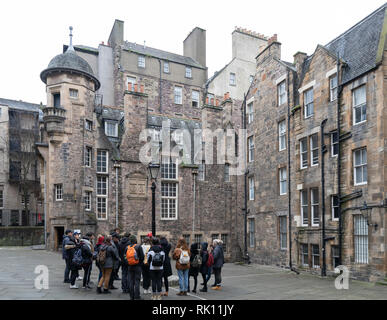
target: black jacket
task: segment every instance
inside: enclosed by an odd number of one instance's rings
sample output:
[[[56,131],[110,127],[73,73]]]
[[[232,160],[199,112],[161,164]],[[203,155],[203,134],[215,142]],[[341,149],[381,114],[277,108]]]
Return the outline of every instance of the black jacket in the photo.
[[[62,246],[62,257],[63,259],[67,259],[69,257],[68,252],[69,251],[65,249],[65,245],[68,245],[71,240],[69,236],[68,235],[64,235],[63,237]]]
[[[98,249],[101,250],[106,249],[106,259],[105,263],[103,267],[104,269],[109,268],[114,268],[115,263],[118,263],[115,261],[119,261],[120,258],[119,257],[118,253],[113,244],[108,246],[104,244]]]
[[[90,246],[91,244],[89,239],[85,237],[81,240],[81,247],[82,253],[83,262],[86,266],[87,265],[92,263],[93,255],[91,249],[88,245],[89,242]],[[86,240],[88,243],[83,241],[82,240]]]
[[[130,243],[128,238],[127,237],[123,237],[120,241],[118,245],[119,255],[121,259],[122,263],[124,260],[124,255],[127,247]]]
[[[160,244],[165,254],[164,262],[163,267],[163,276],[164,276],[168,277],[172,275],[172,270],[171,263],[169,255],[171,248],[171,246],[166,239],[162,239],[160,242]]]
[[[198,276],[199,271],[199,267],[192,267],[192,263],[196,255],[200,254],[199,249],[199,244],[198,243],[194,243],[191,245],[190,252],[191,250],[190,263],[189,275],[192,276]]]
[[[202,264],[199,271],[203,274],[207,274],[208,272],[208,268],[207,264],[209,256],[208,249],[208,243],[204,242],[206,243],[202,243],[202,248],[200,252],[201,258],[202,256]]]

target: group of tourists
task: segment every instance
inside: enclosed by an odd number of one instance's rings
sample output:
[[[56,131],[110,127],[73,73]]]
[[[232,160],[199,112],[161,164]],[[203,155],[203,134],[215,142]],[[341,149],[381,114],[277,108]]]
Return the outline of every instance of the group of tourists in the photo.
[[[92,289],[90,277],[94,262],[99,271],[98,282],[96,289],[97,294],[111,294],[110,290],[119,289],[114,286],[114,281],[121,281],[121,288],[123,293],[128,293],[131,300],[142,300],[140,293],[140,285],[142,280],[143,294],[152,294],[152,300],[161,300],[163,296],[169,296],[169,286],[168,277],[172,276],[171,258],[176,261],[176,268],[179,278],[180,291],[176,295],[185,297],[190,290],[190,278],[193,277],[194,281],[193,293],[197,293],[198,277],[201,273],[202,280],[200,292],[208,292],[207,284],[214,273],[215,279],[211,289],[216,290],[221,290],[221,271],[224,263],[223,244],[221,240],[215,239],[211,244],[205,243],[192,243],[190,248],[183,237],[179,239],[176,246],[171,253],[172,246],[165,237],[155,237],[150,233],[143,239],[142,243],[138,243],[136,236],[128,232],[120,236],[118,228],[107,235],[98,235],[96,239],[94,233],[88,233],[84,236],[70,230],[66,231],[63,240],[62,251],[66,266],[64,276],[64,283],[70,283],[70,289],[77,289],[76,280],[83,281],[83,290]],[[83,269],[84,273],[82,278],[78,272]],[[121,268],[121,278],[118,276]]]

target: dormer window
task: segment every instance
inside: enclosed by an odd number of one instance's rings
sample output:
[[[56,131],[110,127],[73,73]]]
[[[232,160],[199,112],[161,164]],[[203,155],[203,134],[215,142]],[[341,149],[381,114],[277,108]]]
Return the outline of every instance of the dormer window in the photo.
[[[106,136],[111,137],[118,137],[118,123],[115,121],[105,121],[105,132]]]
[[[145,56],[140,55],[139,57],[138,55],[138,67],[143,68],[145,68]]]
[[[192,78],[192,68],[190,67],[186,67],[186,78]]]

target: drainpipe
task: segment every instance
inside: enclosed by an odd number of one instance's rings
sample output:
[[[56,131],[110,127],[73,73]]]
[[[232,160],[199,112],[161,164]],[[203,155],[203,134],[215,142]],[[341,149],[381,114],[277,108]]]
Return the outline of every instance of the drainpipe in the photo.
[[[118,228],[118,210],[119,212],[118,207],[118,171],[119,167],[116,163],[114,166],[116,170],[115,169],[116,173],[116,198],[115,196],[116,200],[116,228]]]
[[[194,170],[192,174],[193,178],[193,214],[192,227],[192,231],[195,232],[195,222],[196,204],[196,180],[197,172],[195,171]]]
[[[161,115],[162,111],[162,102],[161,104],[162,98],[162,86],[161,82],[162,78],[162,68],[161,61],[162,60],[158,59],[159,65],[159,111]]]
[[[324,128],[326,124],[327,120],[328,119],[326,119],[322,121],[321,126],[321,177],[322,199],[322,248],[323,264],[321,272],[321,276],[324,277],[326,276],[326,245],[325,224],[325,178],[324,167],[325,163],[324,158],[324,154],[327,152],[325,143],[324,142]]]
[[[244,176],[244,210],[243,208],[244,214],[244,253],[245,257],[244,257],[246,261],[250,262],[250,259],[248,254],[247,243],[247,226],[248,204],[247,195],[248,191],[247,186],[248,181],[247,180],[249,172],[247,168],[247,158],[245,162],[246,164],[246,170]],[[247,129],[246,118],[246,99],[247,97],[245,93],[244,98],[244,100],[242,106],[242,124],[244,131],[245,133]],[[243,143],[246,143],[246,139],[244,139]]]
[[[47,167],[45,159],[43,162],[44,164],[45,183],[44,184],[44,231],[45,245],[45,249],[47,249]]]
[[[339,202],[338,208],[339,224],[339,228],[338,232],[339,238],[339,265],[342,265],[342,223],[343,221],[341,211],[341,188],[340,190],[341,182],[341,148],[340,137],[341,133],[340,126],[341,126],[340,117],[341,110],[340,109],[340,99],[342,92],[342,88],[340,76],[340,60],[339,53],[337,53],[337,79],[338,83],[337,102],[337,124],[338,146],[337,169],[337,194]]]
[[[287,111],[287,137],[288,159],[288,218],[289,246],[289,267],[291,271],[292,269],[292,230],[291,226],[292,226],[291,203],[291,154],[290,149],[291,145],[290,140],[290,92],[289,88],[290,86],[290,72],[288,69],[287,74],[287,106],[288,104]]]

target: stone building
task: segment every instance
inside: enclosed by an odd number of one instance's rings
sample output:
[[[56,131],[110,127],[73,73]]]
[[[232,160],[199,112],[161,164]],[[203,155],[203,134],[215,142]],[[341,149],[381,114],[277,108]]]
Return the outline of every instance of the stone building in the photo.
[[[4,227],[13,226],[35,226],[40,225],[44,222],[42,200],[39,187],[38,162],[35,152],[35,142],[39,142],[39,120],[41,115],[40,105],[7,99],[0,98],[0,226]]]
[[[158,159],[161,165],[156,192],[156,223],[158,235],[166,235],[174,244],[182,234],[190,243],[223,239],[227,259],[234,259],[242,254],[242,248],[235,244],[243,241],[235,226],[242,225],[242,213],[243,186],[236,176],[230,175],[230,164],[220,163],[206,163],[198,157],[198,151],[213,153],[216,159],[217,143],[211,151],[211,144],[202,133],[201,129],[218,130],[241,127],[240,106],[235,106],[228,93],[219,98],[217,106],[206,102],[207,92],[205,86],[207,80],[206,53],[206,31],[200,28],[194,28],[183,43],[184,54],[180,55],[133,43],[124,40],[124,22],[116,19],[107,44],[102,44],[97,48],[82,46],[64,46],[64,52],[53,59],[41,74],[41,79],[47,86],[47,107],[43,109],[44,131],[42,142],[38,144],[41,162],[42,193],[45,194],[49,248],[58,249],[64,230],[68,228],[107,234],[115,227],[135,234],[140,238],[151,232],[151,192],[147,164],[140,160],[140,151],[148,141],[157,147],[163,134],[161,130],[166,125],[171,130],[170,141],[173,151]],[[140,136],[146,128],[148,136],[140,142]],[[186,144],[198,147],[190,150],[185,149]],[[183,162],[178,162],[178,155],[183,156]]]
[[[319,45],[310,57],[301,52],[295,54],[293,63],[282,61],[279,41],[269,41],[267,48],[257,56],[257,73],[246,100],[246,116],[248,120],[249,194],[248,212],[249,254],[255,262],[307,270],[324,275],[334,272],[335,266],[346,265],[354,278],[373,281],[386,277],[387,268],[386,237],[386,158],[385,146],[386,134],[384,126],[385,112],[386,28],[386,4],[377,10],[325,46]]]

